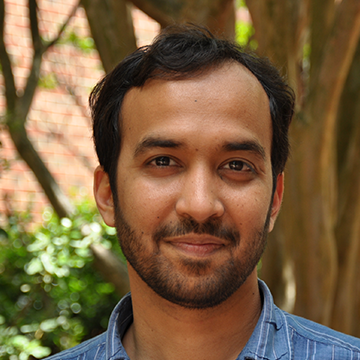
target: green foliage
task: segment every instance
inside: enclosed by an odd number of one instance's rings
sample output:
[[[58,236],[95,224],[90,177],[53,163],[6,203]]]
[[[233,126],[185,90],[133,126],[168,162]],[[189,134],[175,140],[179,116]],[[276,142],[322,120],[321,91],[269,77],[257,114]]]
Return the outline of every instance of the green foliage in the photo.
[[[242,7],[246,7],[246,3],[245,0],[236,0],[236,7],[238,8]]]
[[[0,178],[1,178],[4,171],[8,171],[10,169],[11,165],[11,163],[8,159],[4,158],[2,153],[3,145],[0,139]],[[2,125],[1,123],[3,119],[0,119],[0,132],[3,130],[1,125]]]
[[[51,90],[51,89],[55,89],[58,85],[59,84],[55,73],[49,73],[47,74],[41,74],[39,79],[38,86],[41,88]]]
[[[237,20],[235,26],[235,36],[236,42],[240,45],[244,47],[246,47],[253,51],[256,50],[258,45],[254,37],[255,30],[251,22],[252,21]],[[243,8],[247,8],[245,0],[236,0],[236,8],[238,9]]]
[[[72,31],[65,32],[65,34],[59,42],[59,44],[70,44],[72,45],[79,50],[85,53],[88,53],[95,49],[95,46],[94,41],[92,37],[82,37],[77,34],[74,30],[70,30]]]
[[[114,229],[106,226],[100,219],[93,204],[85,202],[78,206],[78,214],[71,219],[64,218],[60,220],[48,210],[43,213],[44,222],[43,226],[33,231],[26,230],[31,222],[30,213],[9,216],[7,225],[0,232],[0,359],[25,360],[31,355],[40,358],[73,346],[86,339],[103,332],[106,328],[109,316],[118,299],[111,284],[105,283],[92,266],[93,257],[89,246],[93,243],[99,243],[108,248],[112,248],[117,242]]]
[[[235,28],[236,40],[241,46],[248,47],[252,50],[256,50],[257,46],[257,43],[255,39],[253,39],[254,31],[254,29],[251,23],[246,22],[242,21],[237,21],[236,24]]]

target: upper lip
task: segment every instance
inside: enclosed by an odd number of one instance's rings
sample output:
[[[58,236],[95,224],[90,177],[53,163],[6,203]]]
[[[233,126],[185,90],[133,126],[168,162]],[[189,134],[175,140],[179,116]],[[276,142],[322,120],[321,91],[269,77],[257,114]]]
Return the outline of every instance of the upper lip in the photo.
[[[187,234],[185,235],[168,238],[167,237],[166,242],[175,243],[183,243],[197,245],[213,244],[218,245],[224,245],[226,241],[208,234],[198,234],[190,233],[192,234]]]

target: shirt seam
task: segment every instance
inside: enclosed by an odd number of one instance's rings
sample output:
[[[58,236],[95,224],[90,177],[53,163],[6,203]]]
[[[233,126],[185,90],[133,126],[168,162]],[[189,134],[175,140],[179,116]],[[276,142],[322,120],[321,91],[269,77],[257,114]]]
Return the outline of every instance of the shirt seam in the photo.
[[[357,353],[360,354],[360,348],[328,334],[316,331],[301,324],[294,319],[293,319],[297,324],[298,326],[311,333],[317,336],[324,338],[324,340],[318,339],[314,339],[307,337],[299,332],[298,333],[297,328],[289,324],[288,326],[293,330],[293,333],[295,333],[300,337],[307,340],[312,342],[330,346],[337,346],[337,347],[352,351]],[[329,341],[325,341],[326,338]]]

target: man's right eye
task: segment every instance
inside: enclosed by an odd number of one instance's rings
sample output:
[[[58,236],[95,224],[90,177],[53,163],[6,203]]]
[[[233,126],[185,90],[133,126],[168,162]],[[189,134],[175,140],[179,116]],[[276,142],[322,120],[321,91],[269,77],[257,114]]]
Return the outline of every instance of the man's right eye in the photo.
[[[160,167],[165,167],[177,164],[175,162],[175,161],[170,158],[166,156],[161,156],[154,159],[149,163],[152,165],[154,165]]]

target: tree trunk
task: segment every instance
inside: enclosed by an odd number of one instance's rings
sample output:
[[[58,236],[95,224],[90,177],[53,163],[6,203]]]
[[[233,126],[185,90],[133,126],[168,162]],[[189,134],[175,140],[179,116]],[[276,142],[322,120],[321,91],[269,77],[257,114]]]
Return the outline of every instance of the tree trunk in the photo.
[[[338,265],[341,277],[342,272],[337,253],[337,238],[340,230],[335,234],[335,227],[338,222],[337,212],[338,176],[336,164],[336,116],[345,81],[352,61],[360,30],[360,3],[355,0],[344,0],[335,6],[334,0],[291,1],[272,1],[247,0],[247,3],[252,16],[260,52],[270,57],[277,65],[285,68],[290,83],[296,90],[298,98],[297,113],[291,132],[293,151],[286,174],[286,182],[283,209],[277,224],[281,228],[274,231],[285,238],[284,264],[289,264],[289,260],[293,261],[296,287],[295,313],[325,324],[330,324],[337,281]],[[311,55],[304,59],[310,63],[310,70],[304,67],[303,56],[304,36],[310,29]],[[358,210],[356,210],[351,218],[347,217],[352,234],[358,231],[355,219]],[[355,244],[351,250],[352,254],[357,253]],[[353,184],[357,183],[353,175]],[[285,285],[282,291],[284,297]]]
[[[29,167],[34,174],[54,209],[60,218],[67,217],[73,213],[74,209],[68,199],[63,193],[57,183],[40,157],[38,153],[34,148],[28,137],[22,121],[18,123],[14,118],[8,120],[8,129],[13,142],[19,154]],[[13,125],[17,122],[17,126]]]
[[[5,86],[5,95],[7,106],[5,118],[9,133],[20,156],[27,164],[33,172],[59,217],[63,217],[71,215],[74,209],[59,187],[29,139],[26,130],[26,120],[32,103],[39,79],[40,72],[42,61],[42,54],[57,42],[71,17],[74,15],[78,5],[75,5],[70,15],[66,20],[55,38],[46,44],[40,36],[37,15],[37,5],[36,0],[29,0],[29,19],[33,48],[33,54],[32,63],[29,75],[27,79],[23,95],[20,98],[16,93],[15,81],[11,63],[4,40],[5,6],[4,0],[0,0],[0,58]]]
[[[122,0],[83,0],[82,5],[84,6],[93,37],[103,65],[106,72],[110,72],[124,57],[136,49],[136,41],[133,26],[129,2]]]
[[[187,22],[194,23],[208,27],[215,34],[223,35],[228,38],[234,38],[235,32],[235,5],[234,0],[177,0],[169,1],[147,0],[131,0],[134,5],[158,22],[163,28],[174,23],[183,23]]]
[[[338,220],[336,228],[336,235],[338,252],[339,274],[333,313],[332,326],[342,331],[360,336],[360,330],[356,329],[359,317],[354,317],[358,304],[357,299],[360,294],[357,284],[358,280],[357,276],[359,268],[360,255],[360,150],[360,41],[344,88],[339,110],[337,130],[338,138],[337,148],[338,152],[337,170],[339,175]]]

